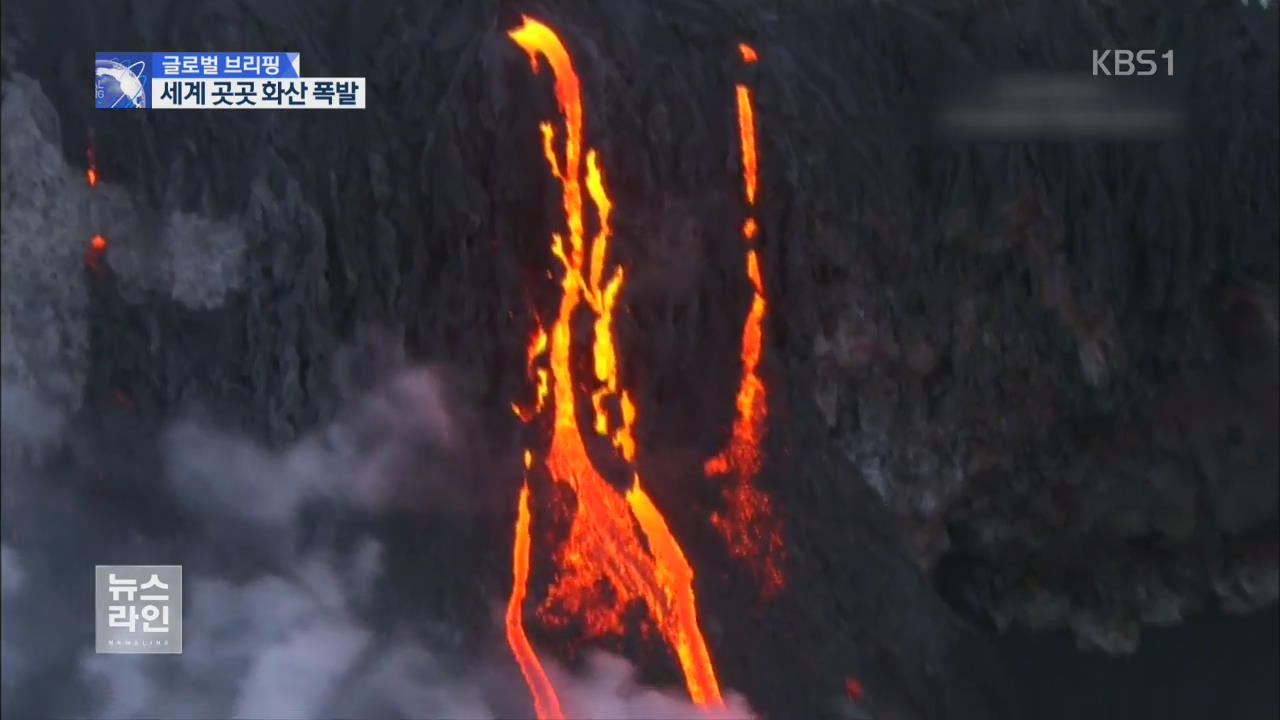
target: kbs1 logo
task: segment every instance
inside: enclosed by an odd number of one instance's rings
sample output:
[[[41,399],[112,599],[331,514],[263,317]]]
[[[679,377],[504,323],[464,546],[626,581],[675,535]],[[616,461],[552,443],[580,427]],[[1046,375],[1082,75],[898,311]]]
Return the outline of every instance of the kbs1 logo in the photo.
[[[118,654],[182,654],[182,567],[174,565],[138,566],[100,566],[95,569],[96,652]]]
[[[1154,76],[1163,69],[1166,76],[1174,76],[1174,50],[1168,50],[1162,53],[1152,49],[1134,50],[1120,49],[1092,50],[1092,76]]]

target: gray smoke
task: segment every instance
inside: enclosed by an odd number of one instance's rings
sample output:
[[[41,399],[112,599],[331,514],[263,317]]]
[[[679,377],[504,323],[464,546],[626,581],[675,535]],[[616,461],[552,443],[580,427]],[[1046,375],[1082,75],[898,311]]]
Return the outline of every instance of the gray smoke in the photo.
[[[226,577],[188,573],[183,655],[99,655],[87,643],[78,651],[77,678],[89,699],[89,714],[101,717],[429,717],[499,717],[494,707],[523,690],[518,676],[506,658],[487,659],[478,672],[454,673],[455,658],[435,652],[432,646],[457,647],[447,628],[415,628],[375,618],[373,604],[384,570],[382,545],[370,535],[347,543],[309,544],[300,541],[305,507],[316,500],[375,515],[395,505],[397,487],[412,494],[431,485],[406,486],[401,463],[387,460],[404,451],[394,431],[370,446],[356,446],[351,438],[393,422],[409,428],[437,428],[427,439],[434,448],[447,448],[452,428],[429,402],[391,404],[386,388],[359,402],[356,413],[279,451],[197,420],[175,421],[161,440],[164,485],[202,525],[192,553],[255,553],[276,570],[256,574],[230,567]],[[697,713],[679,691],[664,692],[640,686],[627,660],[598,654],[580,676],[552,667],[567,712],[575,716],[677,718]],[[40,557],[40,545],[24,541],[3,547],[6,638],[4,684],[13,688],[31,672],[27,648],[10,646],[8,627],[27,624],[42,595],[56,590],[27,581],[23,567],[57,559]],[[413,400],[440,396],[433,373],[420,370],[400,374],[389,385]],[[748,707],[735,696],[723,717],[748,717]],[[39,471],[22,476],[24,492],[38,495]],[[41,634],[25,634],[17,638],[38,644]]]
[[[379,699],[383,707],[348,708],[356,713],[389,712],[394,716],[488,716],[485,705],[462,682],[435,666],[432,653],[402,628],[375,629],[370,606],[383,570],[381,545],[369,535],[347,543],[324,543],[299,551],[304,506],[317,500],[377,512],[390,501],[385,460],[402,438],[385,432],[381,443],[358,449],[348,442],[350,434],[396,422],[406,427],[437,427],[425,440],[440,448],[448,436],[439,406],[423,402],[395,420],[378,413],[380,394],[354,420],[337,423],[282,450],[270,450],[248,438],[193,420],[176,421],[161,439],[165,483],[184,509],[202,523],[200,550],[254,553],[277,570],[239,579],[192,575],[184,631],[185,653],[177,658],[98,655],[86,650],[79,666],[84,680],[94,688],[101,714],[114,717],[160,716],[313,717],[332,715],[341,696],[353,693]],[[433,375],[418,371],[395,379],[391,384],[415,398],[438,397]],[[397,678],[413,678],[422,685],[443,684],[455,691],[425,699],[413,684],[393,682]]]

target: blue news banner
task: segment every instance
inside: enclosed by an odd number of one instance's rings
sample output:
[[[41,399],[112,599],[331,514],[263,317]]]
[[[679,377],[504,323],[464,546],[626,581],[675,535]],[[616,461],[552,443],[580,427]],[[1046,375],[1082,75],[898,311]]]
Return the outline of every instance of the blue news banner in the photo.
[[[95,107],[104,109],[365,109],[365,78],[303,78],[300,72],[300,55],[296,53],[101,53],[95,55]]]

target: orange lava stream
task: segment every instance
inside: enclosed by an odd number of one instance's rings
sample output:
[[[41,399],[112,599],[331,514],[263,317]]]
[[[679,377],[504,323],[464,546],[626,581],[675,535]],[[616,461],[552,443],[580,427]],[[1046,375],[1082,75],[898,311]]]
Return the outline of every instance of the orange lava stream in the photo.
[[[515,403],[511,403],[511,407],[516,416],[524,423],[530,422],[544,407],[549,390],[548,385],[549,381],[546,368],[536,367],[536,360],[546,351],[548,340],[547,334],[544,329],[538,324],[535,334],[528,347],[528,353],[526,369],[527,377],[536,378],[536,391],[535,406],[531,409],[526,409]]]
[[[706,475],[734,474],[736,480],[724,490],[725,511],[713,514],[711,521],[724,538],[733,556],[747,561],[766,597],[775,593],[784,585],[781,567],[783,551],[780,525],[774,516],[769,496],[751,484],[761,465],[760,444],[764,435],[768,412],[766,390],[758,372],[762,348],[763,322],[767,307],[755,241],[759,229],[754,217],[747,217],[741,229],[746,246],[746,273],[753,290],[752,302],[743,329],[740,354],[742,373],[736,400],[737,414],[728,446],[704,465]],[[749,207],[755,206],[758,168],[754,112],[750,89],[740,83],[736,88],[736,95],[745,199]],[[753,63],[758,59],[753,48],[740,43],[739,50],[744,62]]]
[[[740,147],[744,178],[744,191],[748,205],[754,205],[755,201],[757,182],[757,162],[755,138],[754,110],[752,105],[750,89],[740,83],[736,88],[736,94],[739,126],[740,132]]]
[[[593,369],[599,385],[591,395],[594,432],[610,439],[625,461],[634,460],[634,405],[619,385],[611,317],[624,279],[620,267],[605,280],[611,206],[594,152],[587,153],[586,190],[599,218],[599,231],[593,239],[589,267],[585,258],[582,180],[582,110],[579,82],[567,51],[552,29],[527,17],[509,36],[528,53],[533,71],[538,72],[539,55],[551,66],[555,80],[555,93],[564,122],[563,157],[555,153],[555,132],[549,122],[540,126],[549,171],[561,182],[568,237],[554,233],[551,250],[564,268],[560,306],[550,333],[549,349],[531,342],[528,358],[531,369],[545,352],[550,366],[553,430],[545,464],[552,478],[574,491],[575,507],[568,538],[555,554],[558,575],[537,615],[545,622],[556,624],[573,617],[582,621],[589,636],[624,633],[624,611],[642,602],[650,620],[676,654],[692,700],[699,705],[722,705],[717,677],[697,621],[692,569],[662,516],[642,488],[637,473],[624,495],[605,480],[591,462],[577,419],[575,389],[583,383],[574,375],[571,362],[572,321],[583,304],[594,313]],[[526,492],[521,492],[522,512],[517,523],[514,582],[506,623],[508,641],[535,698],[535,710],[541,718],[552,717],[554,693],[523,631],[521,606],[527,589],[530,534]]]
[[[556,693],[524,632],[523,625],[522,608],[528,579],[530,546],[529,528],[531,520],[529,508],[529,494],[527,484],[521,487],[513,554],[513,568],[514,582],[506,613],[506,633],[508,643],[516,657],[532,696],[536,715],[543,720],[560,720],[563,716]],[[531,456],[527,451],[525,457],[526,469],[532,462]]]

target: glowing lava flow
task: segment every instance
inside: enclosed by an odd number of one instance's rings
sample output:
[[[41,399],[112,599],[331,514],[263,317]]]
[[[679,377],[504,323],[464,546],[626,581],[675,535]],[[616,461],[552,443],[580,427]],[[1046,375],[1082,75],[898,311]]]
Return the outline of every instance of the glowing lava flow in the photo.
[[[705,463],[706,475],[734,474],[734,482],[723,491],[726,511],[712,515],[712,522],[725,539],[732,555],[747,561],[766,597],[775,593],[784,585],[781,568],[783,548],[780,527],[773,515],[769,496],[753,486],[752,482],[761,465],[760,444],[764,434],[767,417],[767,401],[765,387],[758,374],[766,304],[755,239],[759,231],[755,218],[748,216],[741,231],[746,245],[746,273],[753,290],[752,301],[742,333],[741,353],[742,373],[736,400],[737,415],[727,447]],[[745,200],[749,208],[755,206],[757,186],[757,159],[754,111],[749,87],[738,83],[736,94]],[[754,48],[740,43],[739,50],[744,62],[751,64],[758,60]]]
[[[649,619],[677,656],[691,699],[699,705],[722,705],[717,677],[697,622],[692,570],[659,511],[642,488],[635,472],[625,495],[608,483],[590,461],[577,419],[575,389],[583,384],[571,363],[572,322],[583,305],[595,315],[593,353],[597,389],[590,395],[594,433],[608,438],[628,464],[634,459],[634,405],[619,384],[611,316],[624,279],[621,267],[605,278],[611,206],[594,151],[586,152],[586,191],[599,217],[599,231],[593,239],[588,266],[585,248],[582,186],[583,118],[579,81],[566,48],[550,28],[527,17],[509,36],[528,53],[535,74],[542,55],[554,73],[556,98],[564,121],[563,157],[555,152],[555,130],[549,122],[540,126],[549,171],[561,183],[568,236],[553,234],[551,250],[564,269],[559,309],[546,344],[540,330],[529,347],[528,362],[531,370],[543,357],[550,367],[553,429],[544,464],[553,480],[572,489],[576,501],[568,537],[554,555],[558,575],[537,615],[552,625],[573,618],[582,621],[589,636],[624,633],[624,611],[641,602]],[[527,484],[516,529],[514,583],[506,619],[507,639],[535,698],[535,710],[543,719],[558,715],[558,701],[523,630],[521,606],[527,590],[530,536]],[[527,453],[526,470],[532,467],[532,453]]]
[[[532,695],[536,715],[542,720],[559,720],[563,717],[557,696],[523,630],[522,608],[528,579],[530,546],[529,528],[531,520],[529,506],[529,493],[527,484],[521,487],[513,554],[513,590],[509,600],[506,616],[507,640],[516,658]],[[526,470],[532,465],[532,455],[526,451],[525,456]]]

